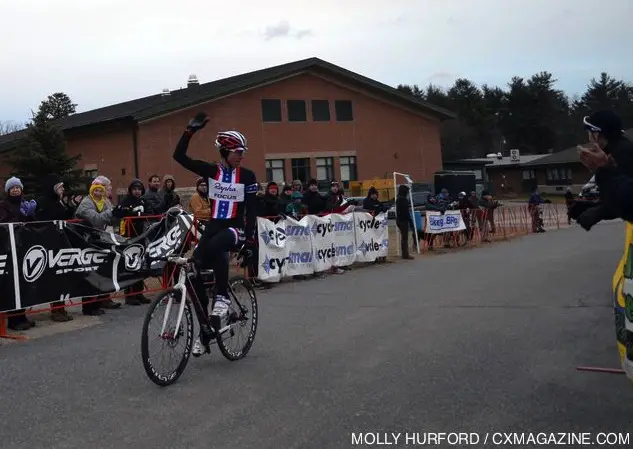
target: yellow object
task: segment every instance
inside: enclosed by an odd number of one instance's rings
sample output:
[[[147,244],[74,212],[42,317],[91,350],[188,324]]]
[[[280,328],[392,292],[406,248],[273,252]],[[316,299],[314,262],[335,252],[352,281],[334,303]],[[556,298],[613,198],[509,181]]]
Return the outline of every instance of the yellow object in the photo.
[[[617,344],[622,368],[625,372],[629,380],[633,381],[633,266],[633,225],[627,222],[626,223],[624,254],[619,263],[612,280],[612,290],[614,294],[614,304]],[[627,337],[631,334],[631,338]]]
[[[352,196],[356,197],[361,196],[366,196],[370,188],[373,187],[377,189],[379,193],[378,199],[381,201],[386,201],[395,198],[395,193],[393,185],[393,178],[385,179],[375,179],[360,181],[350,181],[349,183],[348,196]]]

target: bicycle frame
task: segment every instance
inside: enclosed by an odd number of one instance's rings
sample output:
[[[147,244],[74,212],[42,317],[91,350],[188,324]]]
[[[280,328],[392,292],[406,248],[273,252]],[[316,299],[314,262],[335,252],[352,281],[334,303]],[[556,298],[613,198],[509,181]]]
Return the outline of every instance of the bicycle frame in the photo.
[[[195,312],[202,330],[208,335],[214,335],[207,314],[205,314],[199,299],[188,276],[192,272],[186,268],[190,262],[183,258],[174,258],[170,261],[175,263],[178,267],[177,283],[172,288],[175,290],[179,290],[181,299],[176,324],[174,331],[174,335],[178,335],[187,299],[187,294],[189,294],[194,307]],[[173,303],[173,297],[170,296],[167,304],[166,311],[161,330],[161,334],[165,332],[165,328],[167,324],[167,320]],[[226,329],[222,329],[221,333]]]

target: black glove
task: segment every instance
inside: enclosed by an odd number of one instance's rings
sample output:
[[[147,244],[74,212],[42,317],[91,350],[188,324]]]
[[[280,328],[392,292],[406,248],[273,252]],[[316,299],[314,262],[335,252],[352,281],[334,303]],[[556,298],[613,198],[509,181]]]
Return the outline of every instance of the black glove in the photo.
[[[205,127],[210,119],[208,117],[205,112],[199,112],[194,118],[189,121],[187,128],[190,132],[194,133]]]
[[[238,258],[241,258],[240,267],[243,268],[247,267],[253,259],[257,253],[257,249],[255,243],[249,240],[244,245],[241,249],[238,254]]]

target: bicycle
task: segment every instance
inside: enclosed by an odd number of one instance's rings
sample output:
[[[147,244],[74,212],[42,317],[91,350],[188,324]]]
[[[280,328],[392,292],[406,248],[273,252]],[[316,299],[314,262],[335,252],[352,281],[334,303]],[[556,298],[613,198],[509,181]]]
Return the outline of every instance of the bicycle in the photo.
[[[191,280],[196,274],[196,268],[192,258],[169,256],[155,260],[165,261],[174,266],[177,278],[176,284],[156,297],[150,305],[144,320],[142,332],[141,350],[144,369],[151,381],[162,387],[171,385],[183,374],[191,355],[194,337],[194,329],[192,305],[202,332],[210,339],[210,344],[217,344],[224,357],[231,361],[237,361],[246,356],[252,346],[256,333],[258,320],[256,295],[251,283],[246,277],[239,275],[230,277],[228,292],[231,303],[227,317],[223,321],[223,327],[217,332],[212,328],[208,311],[204,311]],[[164,305],[166,309],[160,330],[157,335],[159,340],[173,349],[182,340],[184,344],[184,350],[175,368],[166,374],[158,372],[150,357],[149,346],[150,334],[149,329],[155,310]],[[215,299],[215,282],[212,270],[201,270],[212,309]],[[245,328],[248,334],[245,343],[235,350],[231,350],[227,344],[233,339],[238,331]],[[248,300],[241,303],[234,292],[239,286],[244,287],[248,293]],[[167,325],[168,317],[174,304],[178,305],[176,322],[171,327]],[[249,301],[251,308],[250,313],[246,306]]]

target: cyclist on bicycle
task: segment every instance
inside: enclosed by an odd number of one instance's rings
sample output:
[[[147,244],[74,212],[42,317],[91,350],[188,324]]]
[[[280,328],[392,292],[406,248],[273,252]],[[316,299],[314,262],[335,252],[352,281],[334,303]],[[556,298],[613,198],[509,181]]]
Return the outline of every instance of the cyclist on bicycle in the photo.
[[[197,269],[210,266],[214,270],[216,294],[216,299],[211,316],[211,324],[216,331],[220,330],[231,302],[228,295],[229,262],[226,256],[230,251],[252,243],[256,224],[256,196],[258,185],[255,174],[251,171],[240,166],[247,148],[247,142],[245,137],[237,131],[218,132],[215,145],[221,156],[220,163],[213,163],[192,159],[186,154],[191,137],[206,125],[209,120],[205,113],[199,113],[190,121],[177,145],[173,155],[174,159],[184,167],[208,180],[208,195],[212,215],[205,225],[204,231],[194,251],[193,257]],[[208,309],[209,300],[200,275],[195,279],[195,290],[206,313]],[[200,338],[194,343],[193,355],[197,356],[210,351],[208,337],[201,331]]]

